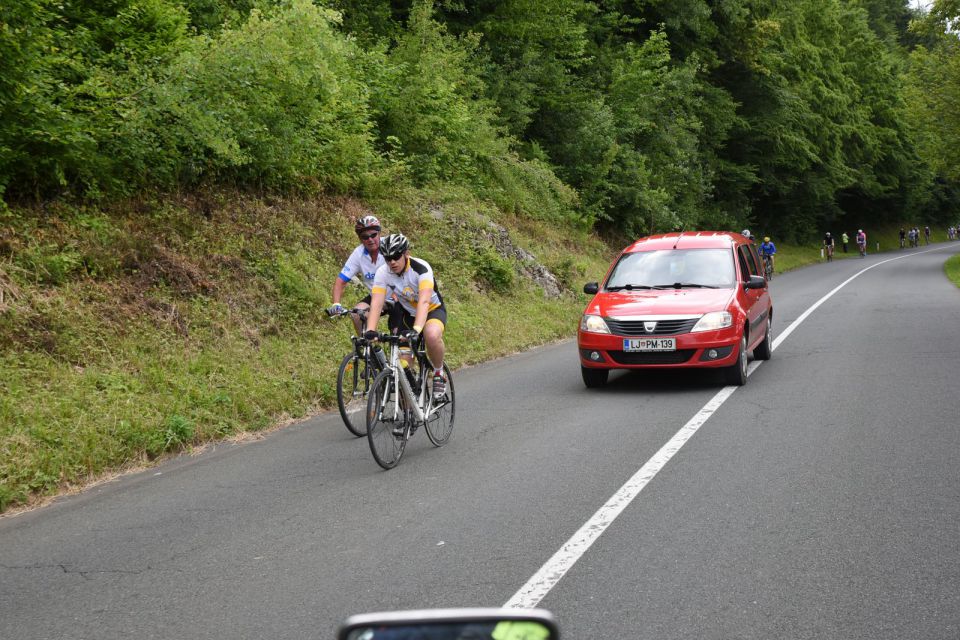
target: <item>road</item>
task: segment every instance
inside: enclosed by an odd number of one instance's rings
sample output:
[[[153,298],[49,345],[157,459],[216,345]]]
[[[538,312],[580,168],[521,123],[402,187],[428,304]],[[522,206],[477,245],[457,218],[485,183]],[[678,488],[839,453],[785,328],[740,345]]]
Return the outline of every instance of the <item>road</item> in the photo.
[[[606,389],[587,391],[580,380],[574,343],[569,341],[457,372],[457,424],[449,445],[437,450],[419,433],[396,469],[385,473],[373,462],[365,441],[350,437],[335,411],[243,444],[224,444],[108,483],[34,511],[0,519],[0,639],[332,638],[338,622],[351,613],[421,607],[501,605],[510,601],[613,495],[695,416],[705,415],[698,428],[622,509],[536,601],[558,617],[565,638],[960,638],[960,366],[960,291],[942,275],[943,260],[960,250],[957,243],[817,265],[781,275],[772,282],[776,347],[772,360],[756,364],[746,386],[733,391],[712,411],[700,412],[723,388],[705,373],[615,374]]]

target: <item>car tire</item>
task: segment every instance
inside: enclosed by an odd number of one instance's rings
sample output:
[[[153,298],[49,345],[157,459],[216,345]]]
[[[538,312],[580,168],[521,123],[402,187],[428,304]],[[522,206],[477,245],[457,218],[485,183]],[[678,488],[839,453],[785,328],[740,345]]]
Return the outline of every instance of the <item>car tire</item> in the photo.
[[[599,369],[589,368],[581,366],[581,371],[583,382],[587,388],[601,388],[608,382],[609,369]]]
[[[746,334],[742,334],[740,340],[738,350],[737,362],[724,370],[724,378],[727,385],[737,386],[741,386],[745,384],[747,379],[747,371],[748,361],[746,348],[747,346]]]
[[[754,358],[758,360],[769,360],[772,355],[772,337],[771,322],[768,321],[763,341],[754,349],[753,354]]]

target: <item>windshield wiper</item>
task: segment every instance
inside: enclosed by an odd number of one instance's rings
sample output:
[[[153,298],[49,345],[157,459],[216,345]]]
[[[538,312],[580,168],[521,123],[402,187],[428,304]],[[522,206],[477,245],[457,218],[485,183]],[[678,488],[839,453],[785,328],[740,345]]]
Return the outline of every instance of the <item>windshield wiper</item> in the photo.
[[[660,290],[665,289],[699,288],[706,288],[715,289],[719,288],[718,286],[695,283],[689,283],[677,282],[672,284],[667,284],[657,285],[651,288]]]
[[[607,286],[605,290],[609,291],[632,290],[649,289],[654,288],[647,285],[633,284],[627,284],[625,285],[621,285]]]

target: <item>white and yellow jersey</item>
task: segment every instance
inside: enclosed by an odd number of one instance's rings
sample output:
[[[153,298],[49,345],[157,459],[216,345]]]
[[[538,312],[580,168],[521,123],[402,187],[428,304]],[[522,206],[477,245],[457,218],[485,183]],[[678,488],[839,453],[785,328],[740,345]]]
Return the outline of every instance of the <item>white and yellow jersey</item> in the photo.
[[[404,309],[411,315],[415,315],[420,292],[425,289],[432,290],[431,300],[429,310],[432,311],[442,306],[443,302],[435,281],[433,271],[428,263],[417,258],[409,257],[403,270],[399,275],[392,272],[388,264],[379,267],[376,272],[372,289],[372,293],[385,293],[387,299],[396,298]]]

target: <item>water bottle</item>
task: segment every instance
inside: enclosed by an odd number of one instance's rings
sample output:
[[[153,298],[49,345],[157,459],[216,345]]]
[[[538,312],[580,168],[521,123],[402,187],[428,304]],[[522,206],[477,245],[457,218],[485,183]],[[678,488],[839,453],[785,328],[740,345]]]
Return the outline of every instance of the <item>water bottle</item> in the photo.
[[[404,370],[412,388],[416,389],[417,385],[415,376],[409,365],[412,360],[412,349],[408,346],[401,345],[399,348],[399,357],[401,366]]]

